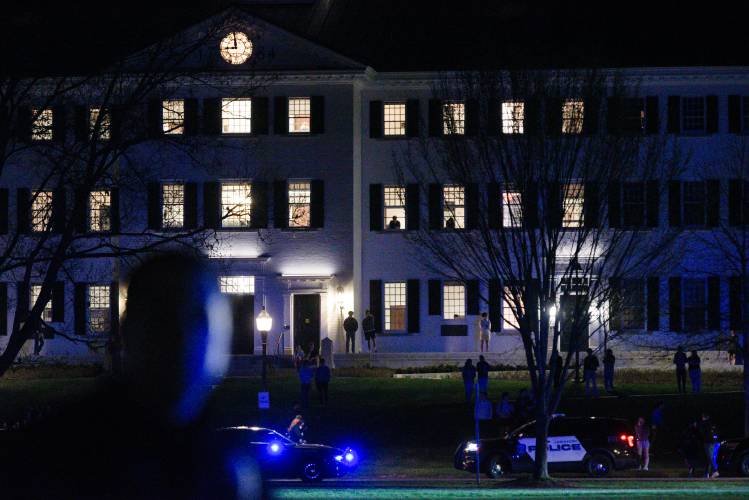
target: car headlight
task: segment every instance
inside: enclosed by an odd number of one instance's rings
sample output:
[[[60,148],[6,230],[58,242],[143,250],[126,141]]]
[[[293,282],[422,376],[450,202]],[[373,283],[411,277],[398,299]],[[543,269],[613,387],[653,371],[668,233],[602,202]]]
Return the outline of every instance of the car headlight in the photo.
[[[333,458],[338,462],[342,462],[344,459],[343,455],[337,455]]]
[[[334,460],[347,466],[353,466],[358,462],[358,457],[355,451],[350,448],[346,448],[342,454],[336,455],[334,456]]]
[[[465,447],[464,450],[466,452],[477,452],[479,448],[478,443],[474,442],[468,442]]]

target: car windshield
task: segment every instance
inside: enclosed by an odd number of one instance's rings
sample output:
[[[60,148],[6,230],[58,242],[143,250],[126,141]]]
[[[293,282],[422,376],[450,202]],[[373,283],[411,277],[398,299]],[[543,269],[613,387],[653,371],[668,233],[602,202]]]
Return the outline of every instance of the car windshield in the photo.
[[[534,430],[535,420],[533,420],[511,431],[506,434],[506,438],[510,438],[515,437],[521,434],[526,435],[530,432]]]
[[[289,439],[277,432],[271,429],[262,429],[254,432],[254,436],[252,437],[252,441],[258,443],[269,443],[274,441],[278,441],[282,442],[286,444],[294,444]]]

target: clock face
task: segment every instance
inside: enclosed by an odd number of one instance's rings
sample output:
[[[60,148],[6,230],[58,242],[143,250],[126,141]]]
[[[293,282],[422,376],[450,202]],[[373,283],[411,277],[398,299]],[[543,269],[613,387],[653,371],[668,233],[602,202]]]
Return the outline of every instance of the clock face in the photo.
[[[253,46],[246,34],[242,32],[236,31],[227,34],[220,43],[220,51],[222,58],[230,64],[237,65],[244,63],[252,55]]]

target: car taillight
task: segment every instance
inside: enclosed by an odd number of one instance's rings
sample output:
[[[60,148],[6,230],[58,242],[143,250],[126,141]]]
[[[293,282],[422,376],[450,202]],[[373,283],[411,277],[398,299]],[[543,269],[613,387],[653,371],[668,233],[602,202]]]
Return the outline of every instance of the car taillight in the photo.
[[[619,437],[620,441],[624,442],[630,447],[634,447],[634,443],[635,437],[634,435],[621,434]]]

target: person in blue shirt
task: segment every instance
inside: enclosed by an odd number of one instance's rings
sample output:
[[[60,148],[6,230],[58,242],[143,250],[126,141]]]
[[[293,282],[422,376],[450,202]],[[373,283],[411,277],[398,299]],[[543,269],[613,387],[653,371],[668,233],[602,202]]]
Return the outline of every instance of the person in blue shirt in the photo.
[[[318,367],[315,372],[315,383],[321,405],[327,405],[328,401],[328,388],[331,376],[330,368],[326,364],[324,358],[320,358]]]
[[[476,374],[476,369],[473,364],[471,359],[467,359],[461,370],[464,384],[466,402],[471,402],[473,394]]]

